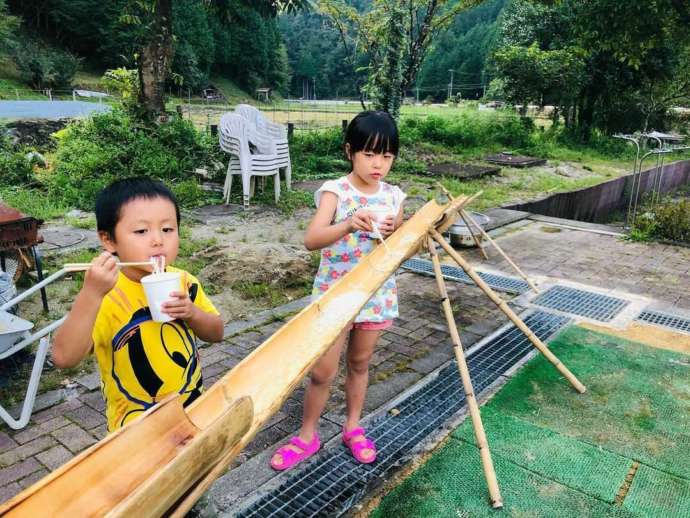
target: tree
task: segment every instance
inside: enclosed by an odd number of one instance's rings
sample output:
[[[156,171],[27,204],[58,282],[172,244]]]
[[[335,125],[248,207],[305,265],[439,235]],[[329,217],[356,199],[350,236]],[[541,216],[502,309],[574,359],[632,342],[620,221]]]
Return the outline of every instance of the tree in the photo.
[[[172,0],[128,0],[128,9],[123,18],[129,23],[139,27],[142,40],[137,62],[140,82],[139,99],[143,114],[147,118],[157,117],[165,112],[164,95],[166,82],[174,55],[173,18]],[[241,0],[244,4],[255,9],[264,16],[275,16],[282,11],[289,12],[308,7],[308,0]],[[223,0],[206,0],[207,7],[226,21],[231,21],[232,4]]]
[[[506,0],[488,0],[480,5],[462,12],[457,16],[448,30],[438,37],[422,66],[414,85],[425,95],[431,95],[438,100],[444,100],[448,95],[449,69],[454,69],[454,85],[464,98],[472,99],[481,97],[484,93],[484,86],[487,80],[487,57],[494,48],[499,16],[503,9]]]
[[[370,72],[376,74],[395,60],[398,48],[390,48],[391,42],[398,42],[399,36],[391,34],[386,35],[387,31],[402,31],[402,45],[401,58],[402,78],[400,82],[398,96],[402,97],[405,91],[414,81],[435,37],[447,28],[458,14],[468,8],[479,4],[482,0],[373,0],[371,8],[362,13],[342,0],[319,0],[318,5],[319,11],[326,17],[338,32],[347,57],[346,62],[354,74],[363,53],[366,57]],[[359,84],[357,88],[361,93],[363,85]],[[381,50],[382,43],[388,47]],[[399,13],[404,13],[401,22]],[[360,100],[364,99],[360,93]]]
[[[404,11],[400,5],[395,3],[383,6],[384,16],[378,32],[376,53],[372,57],[369,78],[366,87],[374,102],[375,109],[388,112],[394,119],[398,118],[404,92],[402,88],[403,76],[403,63],[405,39],[404,28]]]
[[[593,129],[600,129],[607,133],[636,131],[650,124],[661,126],[669,104],[675,97],[664,93],[686,86],[688,82],[677,79],[683,75],[680,57],[690,41],[690,35],[686,29],[690,8],[687,2],[672,0],[652,0],[643,3],[635,2],[621,3],[614,0],[578,0],[560,1],[538,0],[513,0],[502,15],[502,25],[498,48],[494,55],[497,77],[510,89],[515,87],[517,79],[511,68],[511,58],[529,57],[551,69],[551,77],[560,81],[547,81],[539,87],[541,91],[551,90],[551,94],[542,96],[542,102],[551,101],[562,105],[567,123],[584,140],[588,139]],[[535,46],[532,52],[525,50]]]
[[[11,16],[8,14],[5,0],[0,0],[0,51],[7,51],[10,47],[14,40],[14,34],[19,25],[19,21],[17,17]]]

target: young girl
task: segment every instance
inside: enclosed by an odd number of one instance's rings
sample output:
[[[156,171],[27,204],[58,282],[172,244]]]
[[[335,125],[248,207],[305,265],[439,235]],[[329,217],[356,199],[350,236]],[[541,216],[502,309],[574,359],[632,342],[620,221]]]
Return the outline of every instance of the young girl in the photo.
[[[391,167],[398,152],[399,138],[394,120],[386,112],[361,112],[350,122],[345,135],[345,152],[353,171],[338,180],[327,181],[315,194],[317,211],[306,232],[304,240],[306,248],[310,250],[321,249],[321,263],[314,282],[313,295],[318,296],[328,290],[331,285],[349,271],[376,246],[377,229],[383,237],[387,237],[402,223],[404,194],[399,188],[383,182]],[[321,445],[316,425],[329,397],[330,386],[337,373],[340,358],[346,339],[350,336],[347,351],[347,374],[345,382],[347,413],[342,439],[360,463],[373,463],[376,458],[376,447],[359,425],[368,383],[368,365],[381,331],[391,326],[398,313],[396,281],[391,277],[380,288],[314,367],[304,400],[303,422],[299,435],[291,439],[289,444],[278,449],[270,463],[275,470],[287,470],[317,452]]]

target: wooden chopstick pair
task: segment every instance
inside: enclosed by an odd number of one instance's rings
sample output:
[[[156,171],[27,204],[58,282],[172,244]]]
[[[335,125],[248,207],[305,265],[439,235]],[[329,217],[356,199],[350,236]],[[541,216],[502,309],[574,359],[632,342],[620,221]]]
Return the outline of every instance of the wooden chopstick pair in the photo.
[[[63,265],[63,269],[70,272],[87,271],[92,265],[92,263],[67,263]],[[117,265],[119,267],[134,266],[154,266],[154,264],[151,260],[146,262],[118,262]]]

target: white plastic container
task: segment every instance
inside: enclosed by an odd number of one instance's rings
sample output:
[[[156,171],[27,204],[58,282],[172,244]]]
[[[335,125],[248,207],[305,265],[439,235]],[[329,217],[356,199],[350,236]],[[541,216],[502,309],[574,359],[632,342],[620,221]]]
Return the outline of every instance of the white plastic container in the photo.
[[[181,292],[182,288],[181,281],[182,277],[180,272],[165,272],[161,273],[151,274],[144,277],[141,280],[146,296],[153,321],[160,322],[168,322],[174,319],[170,316],[163,312],[161,307],[163,303],[172,300],[170,294],[173,292]]]

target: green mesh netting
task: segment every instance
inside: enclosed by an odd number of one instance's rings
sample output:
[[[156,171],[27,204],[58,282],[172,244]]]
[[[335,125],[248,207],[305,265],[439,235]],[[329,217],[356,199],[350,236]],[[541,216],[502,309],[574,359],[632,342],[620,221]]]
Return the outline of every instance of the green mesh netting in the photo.
[[[532,425],[522,420],[486,409],[482,413],[482,418],[492,454],[497,454],[517,464],[554,481],[613,504],[616,496],[633,462],[629,459],[549,430]],[[453,435],[458,438],[475,444],[475,437],[469,418]]]
[[[527,470],[497,455],[493,456],[504,503],[503,509],[495,510],[488,504],[488,494],[477,450],[467,443],[453,439],[414,474],[383,499],[380,505],[372,514],[372,518],[405,517],[433,518],[452,517],[461,518],[498,517],[562,518],[603,517],[630,517],[635,516],[624,509],[620,509]]]
[[[559,335],[550,345],[552,350],[587,387],[586,394],[577,394],[543,356],[539,355],[505,385],[486,408],[520,418],[531,423],[603,448],[685,478],[690,478],[690,365],[688,356],[654,348],[572,326]]]
[[[470,421],[466,421],[454,434],[454,438],[406,481],[384,498],[373,516],[469,517],[494,516],[536,517],[601,516],[673,518],[690,516],[690,360],[688,356],[658,349],[572,326],[559,335],[549,346],[589,389],[579,396],[544,357],[537,355],[481,410],[505,504],[503,511],[495,511],[488,505],[486,485]],[[641,463],[622,505],[612,504],[634,459]]]
[[[634,478],[628,493],[623,503],[622,507],[640,516],[677,518],[690,517],[690,482],[641,464]]]

